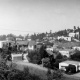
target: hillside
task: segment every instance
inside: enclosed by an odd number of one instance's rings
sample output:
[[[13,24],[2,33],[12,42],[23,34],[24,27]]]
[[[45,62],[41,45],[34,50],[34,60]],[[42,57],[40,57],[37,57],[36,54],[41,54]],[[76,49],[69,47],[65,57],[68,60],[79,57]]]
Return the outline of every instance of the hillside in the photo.
[[[56,41],[55,40],[54,45],[58,45],[58,47],[62,47],[69,48],[76,46],[80,46],[80,42],[60,42]]]

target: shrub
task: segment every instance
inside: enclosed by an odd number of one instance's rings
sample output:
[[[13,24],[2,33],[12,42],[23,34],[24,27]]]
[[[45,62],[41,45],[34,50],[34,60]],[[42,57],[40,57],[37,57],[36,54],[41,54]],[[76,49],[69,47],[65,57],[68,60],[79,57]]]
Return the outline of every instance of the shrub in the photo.
[[[52,80],[52,74],[50,69],[48,68],[47,74],[47,78],[48,80]]]
[[[37,64],[39,62],[39,58],[38,51],[32,51],[28,53],[28,56],[30,60],[29,62],[31,62]]]
[[[74,54],[70,56],[72,60],[80,61],[80,51],[77,50],[76,49]]]
[[[24,68],[24,70],[22,71],[15,69],[14,68],[14,67],[6,65],[6,62],[2,60],[1,62],[0,60],[0,80],[42,80],[38,77],[40,76],[32,75],[29,73],[29,69],[28,68]],[[14,64],[13,66],[15,66]]]
[[[14,72],[14,70],[9,73],[8,76],[8,80],[41,80],[38,76],[34,75],[32,75],[29,73],[29,69],[28,68],[24,68],[24,70],[23,71],[15,70]]]
[[[48,80],[61,79],[63,78],[63,75],[61,70],[58,70],[51,72],[50,68],[49,70],[48,68],[47,75]]]

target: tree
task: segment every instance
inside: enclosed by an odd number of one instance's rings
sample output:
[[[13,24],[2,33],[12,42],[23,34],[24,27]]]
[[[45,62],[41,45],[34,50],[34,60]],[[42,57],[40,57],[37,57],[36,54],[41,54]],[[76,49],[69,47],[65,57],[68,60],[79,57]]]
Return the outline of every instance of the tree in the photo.
[[[39,60],[38,61],[39,58],[38,51],[30,51],[28,54],[28,56],[30,60],[30,62],[37,64]]]
[[[7,37],[9,40],[13,40],[14,41],[16,37],[16,35],[12,34],[8,34]]]
[[[67,58],[65,58],[59,53],[56,57],[55,64],[54,62],[54,67],[59,69],[59,63],[63,61],[67,60]]]
[[[39,52],[41,59],[47,57],[48,57],[48,53],[46,51],[46,45],[42,45],[42,46],[39,51]]]
[[[0,40],[6,40],[6,35],[1,35],[0,38]]]
[[[60,52],[56,57],[56,59],[63,59],[63,57]]]
[[[57,70],[52,72],[50,69],[48,69],[47,74],[47,76],[48,80],[54,80],[55,78],[55,80],[59,79],[59,80],[63,78],[63,74],[61,70]]]
[[[80,51],[77,50],[76,49],[74,54],[70,56],[72,60],[80,61]]]
[[[44,67],[51,68],[50,59],[48,58],[43,58],[42,61]]]
[[[19,35],[18,38],[21,38],[23,41],[24,37],[21,35]]]
[[[61,79],[63,76],[63,74],[61,70],[57,70],[53,72],[53,79]]]
[[[76,30],[76,26],[74,26],[74,30]]]
[[[47,78],[48,80],[52,80],[52,75],[50,74],[52,74],[50,69],[48,68],[47,74]]]
[[[74,33],[76,30],[76,26],[74,26]]]
[[[33,74],[30,74],[28,66],[27,68],[25,67],[24,66],[24,70],[20,71],[22,70],[15,69],[14,65],[13,67],[11,66],[6,65],[6,64],[3,60],[1,61],[0,62],[0,80],[41,80],[41,78],[40,77]]]
[[[42,62],[41,60],[46,57],[48,57],[48,54],[45,49],[46,49],[46,46],[43,45],[39,50],[31,51],[29,51],[28,57],[30,58],[30,62],[38,64]]]

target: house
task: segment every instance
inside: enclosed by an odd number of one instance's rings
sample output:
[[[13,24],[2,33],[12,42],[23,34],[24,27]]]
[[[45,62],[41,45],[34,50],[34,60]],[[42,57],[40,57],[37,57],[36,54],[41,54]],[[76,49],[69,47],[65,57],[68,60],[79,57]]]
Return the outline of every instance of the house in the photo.
[[[20,41],[16,41],[17,49],[19,49],[21,51],[27,50],[28,48],[28,44],[29,42],[25,40],[18,40]]]
[[[46,50],[48,50],[53,51],[53,47],[49,47],[51,48],[46,48]]]
[[[60,36],[59,35],[57,39],[59,40],[62,39],[67,41],[71,41],[73,39],[70,37]]]
[[[9,44],[10,42],[12,46],[15,42],[10,40],[7,41],[7,40],[3,41],[0,41],[0,48],[3,48],[10,45]]]
[[[3,48],[4,42],[6,41],[0,41],[0,48]]]
[[[73,40],[72,39],[71,37],[64,37],[64,40],[69,41]]]
[[[80,62],[76,61],[66,60],[68,61],[64,61],[60,63],[59,64],[59,69],[63,69],[62,70],[66,71],[66,67],[68,67],[70,65],[74,65],[76,68],[76,72],[80,70]]]
[[[20,38],[16,38],[16,41],[20,41],[18,40],[22,41],[24,39]]]
[[[27,57],[28,53],[23,54],[25,55],[21,54],[11,54],[12,58],[12,60],[17,61],[17,60],[21,60],[22,61],[23,60],[25,62],[29,62],[29,58]]]
[[[79,32],[74,33],[75,32],[69,33],[68,37],[69,36],[70,37],[77,37],[79,40]]]
[[[17,44],[20,46],[27,46],[29,42],[26,40],[20,40],[16,41],[16,45]]]
[[[76,49],[80,51],[80,47],[78,46],[73,47],[74,50],[76,50]]]
[[[59,50],[60,54],[69,58],[70,56],[69,51],[65,50]]]
[[[19,46],[24,49],[26,46],[26,48],[30,50],[34,50],[36,47],[36,42],[34,41],[28,41],[24,40],[22,41],[18,41],[15,43],[19,45],[17,46]],[[24,47],[24,48],[23,48],[23,47]]]
[[[22,60],[22,54],[16,54],[12,53],[11,56],[13,61],[14,59],[15,61],[18,60]]]
[[[29,41],[28,45],[28,49],[31,50],[32,50],[36,49],[36,45],[37,45],[35,41]]]
[[[73,32],[71,32],[71,34],[70,32],[68,36],[71,37],[75,37],[75,33]]]

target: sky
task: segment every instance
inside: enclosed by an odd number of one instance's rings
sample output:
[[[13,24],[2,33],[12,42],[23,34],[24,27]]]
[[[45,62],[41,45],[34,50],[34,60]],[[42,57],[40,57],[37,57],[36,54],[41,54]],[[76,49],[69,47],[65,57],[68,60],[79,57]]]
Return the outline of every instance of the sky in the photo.
[[[11,33],[17,35],[21,34],[22,35],[31,34],[35,32],[36,33],[47,32],[45,31],[49,32],[51,29],[53,33],[54,32],[65,29],[72,28],[74,27],[72,26],[80,26],[80,0],[0,0],[0,35],[7,34]]]

